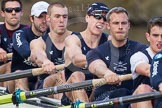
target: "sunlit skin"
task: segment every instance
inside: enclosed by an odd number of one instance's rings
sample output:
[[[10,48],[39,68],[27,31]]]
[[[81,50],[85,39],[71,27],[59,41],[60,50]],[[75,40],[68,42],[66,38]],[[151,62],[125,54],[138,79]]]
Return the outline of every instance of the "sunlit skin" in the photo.
[[[42,13],[39,17],[34,16],[32,17],[31,15],[30,19],[33,24],[32,28],[36,35],[37,34],[39,36],[40,36],[46,31],[47,27],[46,16],[47,14],[46,13]],[[34,17],[34,18],[33,19],[33,17]]]
[[[150,44],[150,46],[152,50],[155,54],[161,50],[162,50],[162,27],[157,26],[153,26],[151,29],[150,34],[148,33],[146,33],[146,37],[148,41]]]
[[[101,35],[103,31],[106,27],[106,21],[104,21],[102,17],[102,19],[97,19],[92,16],[90,16],[86,15],[86,22],[88,22],[87,29],[89,29],[90,32],[94,35]]]
[[[128,32],[130,28],[130,25],[128,17],[124,12],[120,13],[112,13],[110,16],[110,20],[107,25],[108,30],[110,31],[110,35],[112,35],[111,39],[114,44],[114,45],[121,46],[125,44],[128,37]]]
[[[6,27],[10,30],[14,30],[14,29],[19,27],[20,23],[21,17],[23,14],[23,12],[22,11],[18,12],[12,11],[12,13],[8,13],[4,11],[5,12],[1,11],[1,16],[4,17],[5,20],[4,21],[6,25]],[[6,3],[5,8],[11,8],[20,7],[20,4],[16,1],[10,1]]]
[[[54,6],[51,11],[52,11],[51,14],[52,15],[47,15],[47,20],[49,24],[50,22],[51,29],[52,31],[51,32],[55,34],[60,35],[64,34],[66,31],[67,24],[68,18],[68,11],[66,7],[65,8],[59,7]]]

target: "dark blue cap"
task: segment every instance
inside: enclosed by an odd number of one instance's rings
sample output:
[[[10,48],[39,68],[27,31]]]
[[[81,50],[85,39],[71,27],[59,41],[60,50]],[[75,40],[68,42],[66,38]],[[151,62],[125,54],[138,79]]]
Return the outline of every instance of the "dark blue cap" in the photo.
[[[99,11],[106,11],[104,12],[108,13],[109,9],[107,5],[103,3],[99,2],[97,2],[92,4],[91,4],[88,9],[87,12],[87,14],[91,14],[92,12]]]

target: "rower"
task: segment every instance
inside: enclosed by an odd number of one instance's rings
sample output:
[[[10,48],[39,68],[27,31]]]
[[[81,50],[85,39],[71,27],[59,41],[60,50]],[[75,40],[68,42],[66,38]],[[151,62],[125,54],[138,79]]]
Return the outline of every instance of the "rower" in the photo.
[[[107,15],[107,29],[108,29],[111,36],[111,40],[108,41],[96,48],[88,52],[87,57],[88,64],[88,68],[92,74],[96,75],[99,78],[105,78],[107,84],[102,86],[97,87],[94,92],[94,101],[100,101],[113,98],[125,96],[131,94],[133,82],[130,80],[121,82],[119,79],[119,75],[128,74],[132,73],[131,72],[130,65],[130,59],[131,55],[138,51],[145,49],[147,46],[144,44],[131,40],[128,39],[128,33],[130,28],[129,15],[126,9],[122,7],[115,7],[111,9],[110,10]],[[128,105],[123,105],[116,107],[119,108],[128,108]]]
[[[100,45],[108,40],[108,37],[106,33],[103,33],[104,30],[106,26],[106,14],[107,14],[109,10],[106,4],[99,2],[95,2],[97,3],[92,3],[89,7],[86,14],[85,19],[87,23],[87,27],[84,31],[77,33],[77,32],[66,38],[65,43],[65,52],[64,56],[65,60],[65,75],[67,83],[81,82],[82,81],[91,79],[95,78],[87,69],[87,63],[86,56],[87,52],[96,47]],[[62,104],[67,105],[71,103],[72,102],[74,102],[79,99],[80,101],[85,102],[89,102],[91,96],[92,89],[90,88],[86,90],[83,89],[70,92],[67,92],[62,99]]]
[[[29,43],[30,45],[31,40],[38,38],[44,34],[45,34],[46,31],[48,27],[47,24],[46,17],[47,13],[47,9],[49,5],[47,2],[41,1],[42,2],[37,2],[32,6],[31,11],[30,17],[29,17],[31,22],[31,26],[29,27],[27,27],[21,30],[16,31],[13,35],[13,54],[12,59],[11,70],[12,72],[29,69],[36,68],[37,66],[28,60],[28,56],[29,58],[31,51],[30,53],[30,48]],[[15,89],[19,88],[22,90],[34,90],[37,83],[37,77],[28,77],[30,78],[25,78],[12,81],[9,81],[8,84],[8,89],[11,93],[16,90]]]
[[[11,71],[11,60],[8,60],[7,55],[7,53],[12,53],[12,49],[13,45],[12,39],[13,33],[17,30],[19,30],[27,26],[28,25],[20,24],[21,18],[23,14],[23,5],[21,1],[22,0],[1,0],[1,16],[4,18],[4,22],[1,24],[0,25],[0,56],[0,74],[10,73]],[[7,82],[3,82],[5,83],[0,83],[0,86],[2,86],[6,87],[8,85]]]
[[[66,6],[62,3],[58,2],[53,2],[55,3],[51,3],[48,9],[47,17],[47,21],[49,25],[50,32],[41,37],[37,39],[32,41],[30,45],[31,51],[31,53],[30,60],[34,62],[35,62],[40,68],[41,66],[46,74],[41,75],[39,76],[38,85],[37,89],[47,88],[45,87],[60,85],[65,83],[64,69],[63,71],[57,72],[55,70],[56,65],[63,64],[64,62],[63,55],[63,51],[65,44],[64,42],[66,37],[70,35],[72,32],[68,30],[67,31],[68,14],[68,10]],[[61,99],[62,97],[62,93],[61,93],[53,96],[54,95],[49,96],[57,99]]]

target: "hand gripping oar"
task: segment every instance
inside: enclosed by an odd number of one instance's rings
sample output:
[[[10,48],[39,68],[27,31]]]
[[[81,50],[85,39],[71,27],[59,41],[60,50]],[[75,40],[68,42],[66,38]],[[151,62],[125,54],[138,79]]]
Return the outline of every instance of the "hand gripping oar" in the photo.
[[[0,82],[2,82],[12,80],[23,78],[31,76],[35,76],[40,75],[45,73],[42,68],[37,68],[33,69],[24,70],[17,72],[13,72],[5,74],[1,74],[0,77]],[[55,70],[60,70],[64,69],[64,66],[66,65],[62,64],[61,65],[57,65],[55,66]]]
[[[77,107],[76,106],[75,104],[75,107],[74,106],[74,105],[65,106],[61,107],[57,107],[60,108],[99,108],[105,107],[109,108],[110,107],[112,108],[112,106],[121,105],[133,103],[138,102],[144,101],[148,100],[155,99],[162,97],[162,93],[161,95],[160,92],[151,92],[149,93],[134,95],[132,95],[120,97],[115,98],[107,100],[100,101],[96,102],[85,103],[81,103],[77,104]]]
[[[101,78],[103,79],[97,79],[89,80],[81,82],[75,83],[66,84],[53,87],[51,87],[43,89],[33,90],[34,91],[21,92],[17,91],[15,92],[16,96],[12,94],[11,94],[0,96],[0,104],[10,103],[16,100],[16,102],[25,101],[26,99],[35,97],[40,96],[55,94],[60,93],[67,92],[69,91],[81,89],[94,86],[100,86],[106,84],[106,83],[105,79]],[[121,81],[127,80],[131,80],[129,79],[132,78],[130,74],[127,75],[120,75],[119,78]]]

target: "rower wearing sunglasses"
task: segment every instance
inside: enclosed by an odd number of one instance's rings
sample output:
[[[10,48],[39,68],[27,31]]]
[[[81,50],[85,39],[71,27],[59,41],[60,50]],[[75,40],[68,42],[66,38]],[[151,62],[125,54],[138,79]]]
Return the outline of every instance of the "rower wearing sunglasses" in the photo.
[[[82,81],[92,79],[95,77],[86,69],[87,66],[86,53],[90,50],[94,48],[107,41],[108,39],[107,34],[103,33],[104,30],[106,26],[106,14],[107,14],[109,10],[107,6],[103,3],[98,2],[90,5],[87,11],[87,13],[85,17],[85,19],[87,23],[87,28],[83,31],[78,33],[74,33],[70,36],[67,37],[65,41],[65,51],[64,56],[66,68],[65,66],[65,75],[67,83],[81,82]],[[62,104],[67,105],[71,103],[69,102],[74,102],[79,99],[80,101],[84,102],[88,102],[91,100],[90,97],[92,90],[92,88],[91,88],[84,90],[85,89],[79,90],[78,90],[66,93],[67,94],[63,96],[62,100]]]
[[[0,41],[1,39],[0,46],[0,74],[2,74],[10,72],[11,61],[10,63],[8,59],[7,61],[7,53],[11,53],[12,51],[12,45],[13,47],[12,40],[12,35],[15,31],[23,28],[27,26],[26,25],[20,24],[21,16],[23,15],[22,8],[23,8],[22,3],[20,0],[2,0],[1,3],[1,15],[4,19],[4,24],[0,24]],[[3,86],[2,82],[0,85],[1,86]],[[6,87],[6,83],[4,83],[5,85]]]
[[[119,77],[119,76],[125,74],[131,74],[130,58],[135,52],[143,50],[147,47],[145,44],[128,39],[128,35],[130,27],[130,23],[128,11],[125,8],[121,7],[115,7],[111,9],[110,9],[107,15],[107,29],[108,29],[111,36],[111,40],[108,41],[96,48],[88,52],[86,56],[87,58],[88,64],[88,68],[92,74],[96,75],[99,78],[103,78],[106,80],[107,84],[97,87],[94,91],[94,101],[99,101],[108,100],[112,98],[120,97],[128,95],[130,95],[132,90],[133,84],[132,80],[122,81],[122,83]],[[113,108],[128,108],[129,105],[123,105],[125,104],[122,105],[110,107]],[[108,108],[106,107],[101,107],[104,108]]]

